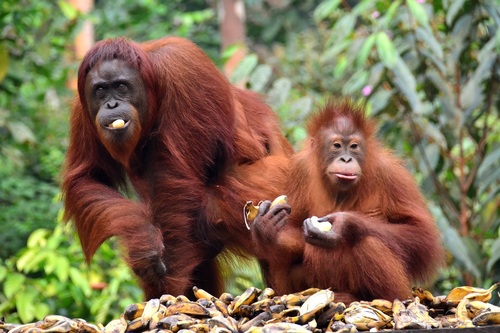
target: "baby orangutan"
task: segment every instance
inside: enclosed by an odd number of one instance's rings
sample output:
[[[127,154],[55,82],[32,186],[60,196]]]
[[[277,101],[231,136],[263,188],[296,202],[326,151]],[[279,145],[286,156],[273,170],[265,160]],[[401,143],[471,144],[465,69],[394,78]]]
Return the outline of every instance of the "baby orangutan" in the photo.
[[[307,126],[309,136],[303,149],[293,156],[287,180],[288,204],[280,204],[270,207],[270,201],[265,201],[260,205],[258,214],[251,227],[252,237],[261,259],[269,265],[265,274],[268,283],[280,294],[292,293],[309,287],[330,288],[334,291],[336,301],[350,302],[355,300],[381,298],[390,300],[410,298],[412,284],[429,282],[442,266],[444,253],[441,245],[439,232],[414,180],[398,159],[376,139],[374,122],[366,118],[363,109],[345,101],[337,104],[331,102],[311,118]]]

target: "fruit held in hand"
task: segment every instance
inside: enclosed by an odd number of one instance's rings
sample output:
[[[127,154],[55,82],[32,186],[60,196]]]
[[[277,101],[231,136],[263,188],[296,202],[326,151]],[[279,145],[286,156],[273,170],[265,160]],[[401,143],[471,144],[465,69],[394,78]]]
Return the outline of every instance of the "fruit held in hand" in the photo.
[[[321,222],[318,221],[318,217],[317,216],[313,216],[310,218],[312,223],[315,227],[323,232],[325,232],[330,231],[332,227],[331,223],[327,221]]]

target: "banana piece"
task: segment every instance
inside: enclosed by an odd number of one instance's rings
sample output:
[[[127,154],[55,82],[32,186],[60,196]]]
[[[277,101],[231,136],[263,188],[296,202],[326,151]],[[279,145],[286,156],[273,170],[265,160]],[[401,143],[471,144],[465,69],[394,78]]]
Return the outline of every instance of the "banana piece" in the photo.
[[[281,195],[277,197],[272,201],[270,208],[278,204],[283,204],[287,203],[288,200],[286,195]]]
[[[375,308],[379,310],[388,315],[390,315],[392,314],[392,310],[393,304],[391,301],[383,299],[375,299],[370,302],[369,303],[370,306]]]
[[[124,317],[127,321],[131,321],[140,317],[141,317],[144,311],[146,303],[144,302],[142,303],[137,303],[131,304],[126,307],[124,311]]]
[[[188,301],[190,302],[182,302],[176,303],[171,305],[166,308],[165,317],[180,313],[193,317],[206,317],[206,318],[210,317],[210,312],[201,305],[195,302]]]
[[[227,292],[225,292],[220,295],[219,299],[227,305],[232,304],[230,303],[234,300],[234,296],[231,294]]]
[[[147,302],[145,306],[141,317],[142,321],[142,323],[144,326],[148,324],[154,314],[159,311],[160,305],[160,301],[158,298],[154,298],[147,301]]]
[[[124,127],[125,123],[126,122],[122,119],[116,119],[116,120],[112,122],[109,126],[114,129],[118,129]]]
[[[327,221],[321,222],[318,221],[318,217],[317,216],[313,216],[310,218],[313,225],[318,229],[323,232],[327,232],[331,230],[332,229],[332,225],[331,223]]]
[[[113,320],[108,323],[102,330],[103,333],[125,333],[127,328],[127,324],[126,320],[122,317],[123,318]]]
[[[255,287],[248,287],[243,294],[241,294],[237,300],[236,299],[234,305],[232,308],[229,312],[229,314],[238,313],[239,309],[242,305],[249,305],[253,303],[261,293],[261,290]]]
[[[253,205],[252,201],[247,201],[244,206],[243,208],[243,212],[245,224],[248,230],[250,230],[249,222],[253,221],[257,216],[258,214],[259,207],[261,203],[260,201],[257,205]],[[270,208],[278,204],[282,204],[287,203],[287,199],[288,200],[286,195],[281,195],[277,197],[271,202]]]
[[[215,297],[206,291],[195,286],[193,286],[193,290],[194,296],[198,299],[202,299],[211,300]]]

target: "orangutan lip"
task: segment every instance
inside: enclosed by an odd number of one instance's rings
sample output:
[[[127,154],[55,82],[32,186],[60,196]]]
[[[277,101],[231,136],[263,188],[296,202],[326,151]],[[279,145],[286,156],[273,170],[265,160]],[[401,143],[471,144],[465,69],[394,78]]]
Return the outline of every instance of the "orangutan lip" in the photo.
[[[342,179],[353,180],[355,180],[358,176],[355,174],[347,174],[339,173],[335,173],[335,176]]]

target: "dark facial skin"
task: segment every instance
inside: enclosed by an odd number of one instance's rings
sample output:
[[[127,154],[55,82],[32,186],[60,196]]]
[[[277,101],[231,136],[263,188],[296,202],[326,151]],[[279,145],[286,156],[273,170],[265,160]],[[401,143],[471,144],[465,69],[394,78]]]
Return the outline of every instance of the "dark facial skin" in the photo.
[[[362,174],[362,166],[364,162],[365,150],[364,143],[364,139],[361,133],[354,128],[352,123],[348,119],[342,118],[337,121],[337,125],[335,128],[326,130],[322,134],[321,140],[322,154],[325,167],[324,170],[325,176],[337,190],[346,191],[358,182]]]
[[[118,59],[115,59],[102,62],[93,67],[89,72],[86,78],[85,91],[85,97],[91,115],[95,122],[102,139],[114,145],[129,145],[128,139],[134,136],[134,132],[141,128],[141,124],[145,121],[147,110],[147,92],[143,81],[137,69],[129,66],[125,61]],[[119,128],[113,128],[111,124],[118,119],[122,119],[125,123],[123,127]]]

